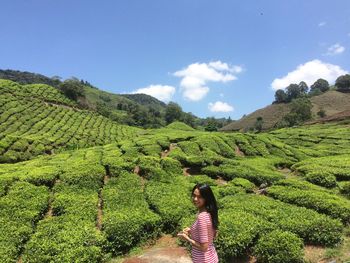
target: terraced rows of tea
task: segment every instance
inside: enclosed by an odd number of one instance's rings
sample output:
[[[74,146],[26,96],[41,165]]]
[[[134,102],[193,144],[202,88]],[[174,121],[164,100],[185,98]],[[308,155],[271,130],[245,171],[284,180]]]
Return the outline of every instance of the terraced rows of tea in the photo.
[[[0,262],[109,262],[115,257],[126,254],[133,248],[158,237],[163,233],[175,234],[184,227],[190,225],[195,219],[196,208],[191,204],[190,193],[195,183],[204,181],[212,187],[219,205],[219,234],[215,243],[221,262],[230,262],[231,258],[255,252],[254,247],[262,247],[269,235],[292,237],[287,244],[279,244],[280,240],[274,240],[276,247],[292,248],[300,244],[327,247],[341,246],[349,233],[350,211],[350,134],[349,123],[316,125],[277,130],[269,133],[256,134],[228,133],[212,133],[197,131],[181,123],[174,123],[165,128],[153,130],[139,130],[126,127],[124,133],[115,133],[114,137],[100,137],[91,129],[91,139],[80,145],[87,148],[67,150],[67,144],[56,147],[62,152],[43,155],[21,162],[0,164]],[[11,125],[7,122],[6,137],[14,136],[21,128],[10,131]],[[65,110],[78,114],[84,114],[77,110],[48,105],[61,111]],[[24,115],[22,123],[31,122],[30,115]],[[40,142],[53,128],[43,134],[35,139]],[[27,138],[25,133],[17,133],[16,138]],[[92,141],[99,146],[88,147]],[[123,127],[112,122],[113,127]],[[1,107],[3,115],[8,111]],[[21,118],[16,110],[13,114]],[[76,138],[77,144],[82,139]]]
[[[63,95],[55,88],[42,84],[24,85],[20,85],[14,82],[6,80],[0,80],[0,163],[23,161],[31,158],[40,154],[52,154],[53,152],[71,148],[74,149],[91,146],[106,144],[133,137],[138,132],[137,128],[121,125],[90,111],[83,111],[76,108],[75,102],[70,100]]]

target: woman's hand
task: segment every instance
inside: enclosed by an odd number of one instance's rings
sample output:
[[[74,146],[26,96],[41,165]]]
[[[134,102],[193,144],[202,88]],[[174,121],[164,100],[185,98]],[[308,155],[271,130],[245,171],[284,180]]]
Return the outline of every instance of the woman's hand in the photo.
[[[189,236],[190,234],[190,230],[192,230],[188,227],[184,228],[182,232]]]

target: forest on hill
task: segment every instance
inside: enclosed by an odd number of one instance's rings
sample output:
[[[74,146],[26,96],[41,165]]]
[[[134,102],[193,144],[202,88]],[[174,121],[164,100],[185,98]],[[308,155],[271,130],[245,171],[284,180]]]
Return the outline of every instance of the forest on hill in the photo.
[[[309,260],[307,252],[316,247],[321,251],[319,260],[328,258],[346,262],[350,248],[350,137],[349,120],[295,127],[288,127],[260,133],[220,132],[210,132],[196,129],[182,122],[173,122],[161,128],[147,129],[123,124],[91,110],[80,107],[77,101],[66,96],[56,88],[47,84],[22,84],[9,80],[0,80],[0,223],[0,262],[112,262],[125,256],[133,249],[166,234],[176,236],[177,232],[194,221],[195,207],[191,204],[190,193],[194,184],[198,182],[209,184],[213,190],[219,206],[219,235],[215,243],[221,262],[228,262],[249,254],[260,262],[277,262],[270,259],[274,256],[281,262],[300,262]]]

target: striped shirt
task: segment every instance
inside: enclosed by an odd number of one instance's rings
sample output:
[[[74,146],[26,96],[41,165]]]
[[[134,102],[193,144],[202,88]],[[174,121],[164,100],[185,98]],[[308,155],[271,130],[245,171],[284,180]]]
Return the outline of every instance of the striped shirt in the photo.
[[[218,263],[218,257],[213,242],[213,238],[215,235],[215,230],[212,225],[211,216],[209,212],[203,211],[198,214],[196,220],[191,227],[190,233],[192,239],[200,243],[204,243],[209,242],[208,246],[208,250],[206,252],[200,251],[197,247],[192,246],[191,254],[193,263]]]

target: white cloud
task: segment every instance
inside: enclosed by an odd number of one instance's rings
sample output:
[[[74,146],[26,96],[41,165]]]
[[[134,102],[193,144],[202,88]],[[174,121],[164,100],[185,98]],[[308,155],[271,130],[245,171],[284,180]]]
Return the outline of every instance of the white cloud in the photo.
[[[272,89],[276,90],[278,89],[282,89],[286,88],[289,84],[295,83],[297,84],[302,81],[305,81],[309,86],[313,84],[317,79],[322,78],[327,80],[328,82],[333,83],[338,76],[348,73],[340,67],[336,65],[322,62],[322,61],[316,59],[316,60],[309,61],[304,64],[300,65],[293,71],[289,72],[285,77],[279,78],[274,79],[271,85]]]
[[[325,23],[327,22],[323,21],[319,23],[318,26],[321,27],[325,26],[327,24]]]
[[[137,94],[141,93],[150,95],[162,101],[166,102],[170,101],[176,90],[175,87],[164,85],[150,85],[150,86],[143,88],[137,89],[137,90],[132,92],[132,94]]]
[[[328,48],[328,52],[324,55],[335,55],[343,53],[345,51],[345,47],[342,46],[338,43],[337,43],[333,45]]]
[[[198,101],[204,98],[210,89],[207,85],[208,82],[220,82],[225,83],[237,79],[236,74],[242,72],[242,67],[236,65],[232,66],[226,63],[219,61],[215,61],[208,63],[194,63],[181,70],[175,72],[173,76],[182,77],[180,85],[183,97],[189,100],[194,101]]]
[[[230,112],[234,110],[234,108],[230,105],[224,102],[218,101],[214,102],[216,103],[210,103],[209,102],[208,107],[211,112]]]

